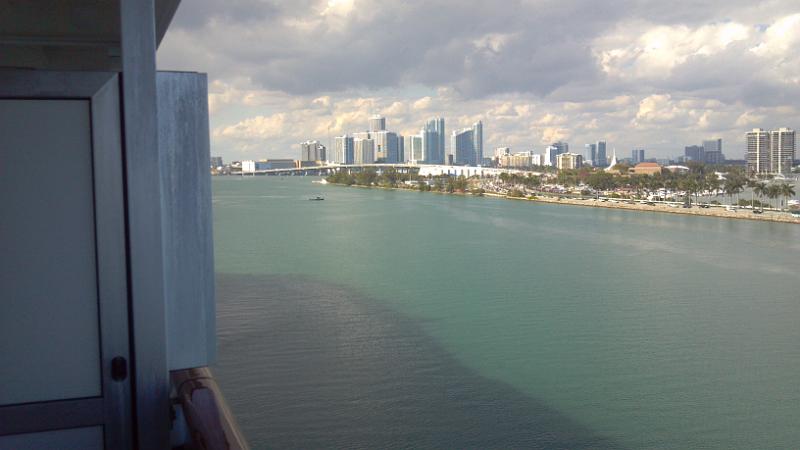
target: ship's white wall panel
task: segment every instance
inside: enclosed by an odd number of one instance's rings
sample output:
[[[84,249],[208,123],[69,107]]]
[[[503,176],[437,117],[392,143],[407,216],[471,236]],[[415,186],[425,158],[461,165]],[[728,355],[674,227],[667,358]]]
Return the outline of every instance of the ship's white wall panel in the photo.
[[[0,216],[0,286],[2,290],[0,305],[0,405],[97,396],[101,394],[100,351],[98,312],[98,293],[94,217],[94,191],[89,100],[44,100],[0,100],[0,185],[2,212]]]
[[[165,256],[166,317],[168,366],[170,370],[207,366],[214,361],[216,347],[212,221],[211,204],[210,153],[207,95],[207,79],[205,74],[177,72],[158,72],[157,78],[158,117],[160,164],[163,195],[162,200],[163,241]]]

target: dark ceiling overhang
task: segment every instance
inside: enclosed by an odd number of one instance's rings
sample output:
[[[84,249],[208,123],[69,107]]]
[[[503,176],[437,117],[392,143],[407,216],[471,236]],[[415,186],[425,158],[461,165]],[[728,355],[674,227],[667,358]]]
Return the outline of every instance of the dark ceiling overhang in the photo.
[[[120,38],[121,34],[120,1],[139,1],[135,0],[0,0],[0,67],[8,67],[65,70],[120,70]],[[161,42],[181,0],[154,0],[154,15],[157,46]]]

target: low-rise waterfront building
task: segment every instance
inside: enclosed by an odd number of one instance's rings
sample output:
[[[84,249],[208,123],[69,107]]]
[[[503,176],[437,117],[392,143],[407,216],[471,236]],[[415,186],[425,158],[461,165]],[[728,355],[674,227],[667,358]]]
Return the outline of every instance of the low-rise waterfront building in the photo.
[[[577,169],[583,166],[583,156],[579,154],[575,153],[568,153],[561,153],[556,157],[557,167],[560,170],[573,169]]]
[[[513,154],[504,155],[498,158],[498,166],[505,168],[517,168],[526,169],[534,166],[534,156],[533,152],[529,151],[527,152],[521,152],[511,155]],[[534,155],[539,157],[542,155]]]
[[[662,167],[658,163],[652,162],[641,162],[635,166],[631,169],[631,173],[639,175],[653,175],[661,173]]]

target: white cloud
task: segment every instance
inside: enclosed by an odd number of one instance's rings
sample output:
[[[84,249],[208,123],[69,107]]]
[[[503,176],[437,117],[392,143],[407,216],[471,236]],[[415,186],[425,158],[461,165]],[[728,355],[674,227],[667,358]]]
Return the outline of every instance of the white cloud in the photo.
[[[603,71],[610,76],[621,78],[668,78],[675,67],[685,63],[692,57],[705,57],[717,54],[736,42],[747,40],[751,33],[750,27],[739,23],[708,24],[694,29],[684,25],[660,26],[649,23],[633,22],[620,24],[611,34],[599,38],[594,42],[595,52]]]
[[[228,138],[235,140],[248,141],[256,139],[261,140],[284,136],[286,131],[285,127],[286,121],[286,114],[282,113],[278,113],[270,116],[256,116],[239,122],[235,124],[215,129],[213,133],[214,137]]]
[[[574,149],[603,137],[620,150],[644,146],[650,154],[677,154],[687,145],[714,136],[724,138],[729,154],[741,156],[743,131],[754,126],[800,126],[800,21],[797,0],[745,1],[624,0],[602,3],[587,0],[535,1],[475,4],[467,8],[454,0],[415,0],[382,3],[376,0],[306,0],[293,2],[221,1],[184,2],[159,51],[159,68],[208,71],[213,152],[231,159],[262,152],[261,157],[296,156],[298,142],[308,139],[326,140],[328,135],[365,130],[370,114],[385,114],[390,129],[414,134],[430,116],[444,116],[449,131],[483,119],[487,148],[499,145],[538,150],[556,140],[569,139]]]
[[[540,143],[544,145],[548,145],[555,142],[560,141],[565,141],[570,137],[569,130],[563,128],[553,127],[547,127],[542,130],[541,135]]]
[[[426,96],[426,97],[421,98],[414,102],[413,105],[413,109],[418,110],[426,110],[430,108],[432,103],[432,100],[430,96]]]

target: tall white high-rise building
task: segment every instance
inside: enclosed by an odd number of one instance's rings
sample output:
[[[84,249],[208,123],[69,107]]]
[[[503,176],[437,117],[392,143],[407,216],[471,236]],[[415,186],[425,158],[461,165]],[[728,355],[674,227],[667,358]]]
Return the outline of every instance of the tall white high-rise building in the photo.
[[[334,144],[332,162],[342,164],[353,164],[354,158],[354,144],[353,137],[345,135],[334,138]]]
[[[374,142],[372,139],[354,138],[354,164],[371,164],[375,162]]]
[[[378,115],[372,115],[369,120],[369,132],[386,131],[386,118],[382,116]]]
[[[424,157],[422,141],[422,137],[419,135],[410,135],[404,137],[404,145],[405,161],[415,163],[419,163],[424,162]]]
[[[768,173],[770,170],[770,133],[760,128],[756,128],[751,131],[746,133],[746,152],[745,156],[747,165],[747,169],[749,173]]]
[[[770,132],[770,149],[769,153],[770,161],[770,171],[774,173],[790,173],[795,156],[796,148],[795,131],[788,128],[780,128]]]

